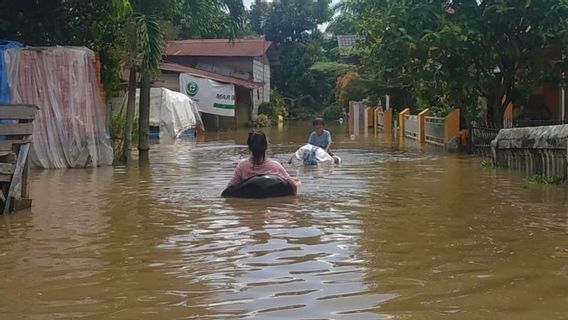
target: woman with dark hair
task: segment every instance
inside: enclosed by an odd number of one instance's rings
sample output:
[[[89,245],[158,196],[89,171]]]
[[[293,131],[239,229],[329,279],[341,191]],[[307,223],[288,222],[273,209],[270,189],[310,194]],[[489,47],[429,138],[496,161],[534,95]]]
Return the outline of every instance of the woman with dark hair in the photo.
[[[251,157],[241,160],[235,169],[233,176],[228,184],[229,187],[235,185],[252,177],[266,175],[279,177],[289,182],[296,189],[301,185],[300,181],[291,177],[279,162],[266,158],[266,151],[268,147],[268,142],[265,134],[259,131],[249,133],[247,144],[251,153]]]

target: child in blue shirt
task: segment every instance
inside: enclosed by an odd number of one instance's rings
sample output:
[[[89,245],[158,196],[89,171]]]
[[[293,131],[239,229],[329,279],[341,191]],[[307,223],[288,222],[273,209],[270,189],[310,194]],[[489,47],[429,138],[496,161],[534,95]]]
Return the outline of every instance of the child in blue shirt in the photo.
[[[332,142],[331,135],[329,131],[325,130],[325,124],[322,118],[317,118],[313,120],[313,125],[314,131],[310,135],[308,141],[309,144],[317,146],[325,150],[329,155],[333,156],[332,152],[330,151],[330,147]]]

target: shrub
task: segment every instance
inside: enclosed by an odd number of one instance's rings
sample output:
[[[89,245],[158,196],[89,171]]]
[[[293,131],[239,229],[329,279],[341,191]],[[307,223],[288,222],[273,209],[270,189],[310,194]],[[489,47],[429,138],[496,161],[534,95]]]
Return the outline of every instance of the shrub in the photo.
[[[562,179],[561,179],[557,177],[553,177],[542,175],[535,175],[528,178],[529,182],[535,184],[550,185],[554,185],[562,183]]]
[[[120,113],[116,113],[111,115],[111,119],[109,127],[109,133],[113,150],[114,156],[115,159],[119,159],[123,152],[124,142],[124,129],[126,125],[126,116]]]
[[[260,114],[257,118],[255,122],[256,127],[268,127],[270,126],[272,121],[271,120],[268,116],[264,114]]]
[[[337,82],[335,95],[338,102],[347,107],[350,101],[359,101],[365,99],[369,94],[367,85],[365,81],[360,78],[359,74],[356,71],[352,70],[342,76],[338,78]]]
[[[330,121],[334,121],[339,119],[339,118],[343,117],[344,110],[342,106],[341,105],[337,103],[333,103],[324,109],[323,114],[324,121],[325,120]]]
[[[263,102],[263,103],[259,105],[259,107],[258,111],[259,117],[264,115],[271,119],[277,119],[278,115],[277,109],[273,103],[271,102]]]
[[[258,114],[261,115],[265,115],[273,121],[277,120],[279,116],[287,117],[288,113],[287,109],[286,104],[283,97],[275,91],[271,91],[271,102],[264,102],[259,105]]]

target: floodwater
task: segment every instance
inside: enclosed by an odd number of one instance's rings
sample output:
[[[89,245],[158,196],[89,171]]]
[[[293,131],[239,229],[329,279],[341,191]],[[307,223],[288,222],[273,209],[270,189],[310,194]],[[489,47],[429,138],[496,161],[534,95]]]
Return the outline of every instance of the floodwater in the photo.
[[[388,137],[350,137],[341,126],[332,127],[335,141],[334,150],[345,162],[336,168],[286,167],[304,182],[299,196],[268,200],[223,199],[219,197],[237,161],[247,153],[244,145],[247,132],[210,134],[205,142],[179,141],[172,145],[153,145],[149,163],[127,167],[32,172],[31,193],[34,201],[33,210],[0,217],[0,319],[457,319],[568,319],[568,194],[565,186],[532,185],[518,173],[484,167],[480,158],[443,153],[434,148],[420,148],[412,143],[392,143]],[[270,130],[271,154],[281,161],[308,137],[310,126],[297,124],[289,128]]]

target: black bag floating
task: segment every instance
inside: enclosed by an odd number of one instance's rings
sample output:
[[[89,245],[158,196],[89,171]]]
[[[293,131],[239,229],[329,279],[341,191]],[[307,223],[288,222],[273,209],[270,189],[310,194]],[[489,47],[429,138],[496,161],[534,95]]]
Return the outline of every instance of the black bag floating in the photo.
[[[264,198],[279,197],[293,195],[296,193],[294,186],[289,182],[277,176],[267,175],[261,175],[259,176],[254,176],[235,185],[227,187],[222,193],[222,197],[258,198]]]

